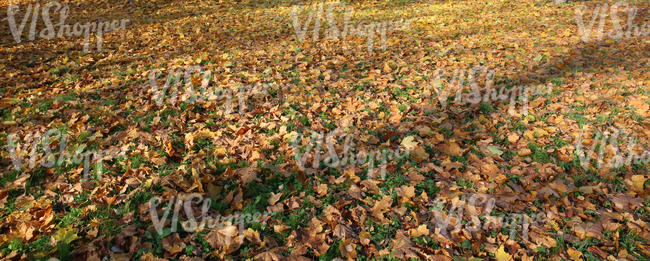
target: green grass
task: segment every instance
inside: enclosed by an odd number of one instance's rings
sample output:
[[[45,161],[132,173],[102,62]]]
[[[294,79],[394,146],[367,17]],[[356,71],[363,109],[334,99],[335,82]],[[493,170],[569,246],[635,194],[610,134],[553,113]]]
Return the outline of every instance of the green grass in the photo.
[[[578,123],[579,127],[581,128],[586,124],[590,122],[583,116],[584,115],[573,113],[567,113],[566,115],[570,118],[574,120]]]
[[[535,144],[529,144],[529,146],[528,146],[532,153],[531,158],[533,161],[541,163],[548,163],[552,162],[552,158],[551,157],[544,148],[539,145]]]

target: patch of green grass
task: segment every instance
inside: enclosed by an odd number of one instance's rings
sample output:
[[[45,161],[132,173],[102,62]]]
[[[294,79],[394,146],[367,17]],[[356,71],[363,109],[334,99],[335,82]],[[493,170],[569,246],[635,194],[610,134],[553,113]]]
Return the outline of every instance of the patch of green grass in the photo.
[[[212,140],[208,139],[199,139],[196,141],[195,148],[194,146],[195,151],[200,151],[201,149],[208,148],[209,148],[213,145]]]
[[[563,83],[562,79],[558,77],[553,77],[552,79],[551,77],[551,82],[556,86],[561,86]]]
[[[471,147],[473,148],[470,148],[470,152],[475,154],[476,155],[480,157],[485,157],[485,155],[479,150],[475,147]]]
[[[415,188],[416,194],[417,195],[421,194],[423,191],[426,192],[427,196],[431,198],[432,197],[437,194],[440,190],[440,188],[435,184],[435,180],[431,179],[427,179],[417,184]]]
[[[619,229],[620,239],[620,243],[628,252],[630,254],[639,260],[648,260],[648,257],[643,254],[640,250],[636,242],[641,242],[646,245],[648,241],[636,235],[634,231]]]
[[[471,242],[467,239],[465,239],[460,243],[458,243],[458,247],[462,249],[463,252],[469,251],[473,249]]]
[[[582,112],[587,108],[587,106],[583,104],[572,104],[571,106],[574,110]]]
[[[417,237],[414,237],[412,241],[418,245],[427,247],[434,250],[438,249],[442,246],[437,241],[433,239],[428,236],[421,236]]]
[[[341,257],[340,248],[340,244],[343,242],[340,240],[335,240],[330,246],[326,253],[319,257],[319,260],[332,260],[338,257]]]
[[[396,232],[401,226],[397,219],[393,219],[390,223],[385,225],[379,224],[367,219],[366,224],[373,227],[375,229],[369,233],[371,233],[371,240],[377,245],[381,245],[394,236]]]
[[[480,112],[486,114],[488,114],[495,111],[495,110],[492,104],[484,102],[480,104],[479,109]]]
[[[464,129],[464,131],[471,132],[473,132],[477,130],[478,128],[479,127],[475,124],[473,123],[472,122],[469,126]]]
[[[589,122],[583,115],[574,113],[567,113],[566,115],[570,118],[574,120],[578,123],[579,127],[582,128],[582,126],[588,123]]]
[[[47,252],[53,248],[50,244],[50,238],[46,236],[42,236],[30,243],[28,247],[29,248],[29,252],[39,254],[43,254]]]
[[[560,148],[568,145],[571,144],[560,137],[553,137],[554,144],[556,148]]]
[[[64,79],[70,82],[76,82],[80,77],[81,76],[77,74],[73,74],[67,73],[66,75],[65,73]]]
[[[74,100],[78,99],[78,95],[77,94],[73,92],[69,92],[69,93],[57,96],[56,100],[61,102],[65,102]]]
[[[117,102],[119,101],[112,99],[108,99],[104,101],[104,106],[113,106],[119,103]]]
[[[469,180],[459,179],[457,180],[456,181],[457,185],[462,187],[469,188],[474,188],[474,186],[473,182]]]
[[[527,128],[526,124],[520,121],[516,121],[511,123],[512,129],[514,131],[525,131]]]
[[[532,152],[531,159],[536,162],[543,163],[548,163],[552,162],[552,160],[550,156],[543,147],[540,146],[536,144],[529,144],[529,148]]]
[[[149,191],[146,191],[142,190],[133,194],[133,195],[127,203],[128,207],[131,211],[135,211],[140,205],[144,204],[148,201],[153,197],[153,193]]]
[[[32,187],[38,190],[42,187],[42,182],[47,176],[46,169],[41,167],[32,172],[31,176],[27,179],[27,183],[26,184],[25,189],[27,192],[31,191]]]
[[[16,170],[12,168],[11,170],[5,173],[0,176],[0,187],[4,187],[7,183],[12,182],[16,179],[21,172],[20,170]]]
[[[68,227],[74,223],[77,223],[83,213],[83,209],[81,208],[71,208],[69,212],[64,216],[62,217],[57,226],[60,228],[63,228]]]
[[[299,118],[298,118],[303,125],[304,126],[311,126],[311,125],[310,121],[308,117],[304,115],[300,115]]]
[[[60,67],[53,68],[48,71],[49,73],[54,74],[61,76],[62,74],[70,71],[71,70],[70,67],[66,66],[58,66]]]
[[[386,181],[385,183],[387,188],[393,188],[402,186],[408,184],[408,181],[404,175],[397,173],[387,173],[386,177]]]
[[[146,163],[146,158],[140,154],[134,154],[134,155],[129,158],[129,159],[131,162],[131,167],[132,169],[136,169],[140,167],[145,161]]]
[[[443,127],[439,129],[440,133],[444,134],[446,137],[450,137],[453,136],[453,131]]]
[[[611,113],[607,115],[603,114],[601,114],[596,116],[596,122],[601,123],[607,123],[611,121],[613,117],[613,114]]]
[[[297,211],[295,211],[287,216],[283,216],[284,225],[285,224],[289,226],[294,230],[298,228],[299,227],[305,227],[311,219],[311,214],[309,210],[310,209],[303,206],[303,208],[301,208]]]
[[[47,111],[52,108],[51,107],[53,103],[53,101],[51,100],[46,100],[38,104],[38,111],[42,113]]]
[[[506,173],[506,177],[511,181],[512,181],[516,184],[521,184],[521,179],[522,181],[523,177],[514,174]]]
[[[450,158],[453,161],[460,162],[464,164],[466,164],[468,160],[468,158],[466,156],[462,155],[459,156],[455,155],[451,155]]]

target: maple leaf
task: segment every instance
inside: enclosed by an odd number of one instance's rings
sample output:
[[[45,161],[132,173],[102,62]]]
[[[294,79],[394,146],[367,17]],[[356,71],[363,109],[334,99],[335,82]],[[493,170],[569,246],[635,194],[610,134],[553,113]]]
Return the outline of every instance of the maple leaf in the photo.
[[[573,261],[581,261],[582,259],[582,253],[574,248],[570,248],[566,250],[568,251],[567,252],[569,256],[569,258]]]
[[[407,136],[402,140],[401,145],[405,147],[408,150],[413,150],[418,144],[418,142],[413,139],[416,139],[412,136]]]
[[[227,253],[234,250],[234,247],[237,243],[238,231],[236,226],[232,225],[224,225],[223,227],[213,230],[205,236],[205,240],[214,248],[219,248],[223,250]]]
[[[357,257],[357,253],[356,249],[357,245],[351,242],[353,240],[349,239],[345,239],[339,246],[339,250],[341,251],[341,255],[347,259],[349,260],[352,259],[356,259]]]
[[[501,245],[494,254],[495,254],[495,259],[498,261],[510,261],[514,260],[510,254],[505,251],[504,245]]]
[[[255,256],[255,260],[264,261],[279,261],[283,259],[282,256],[279,255],[272,251],[265,251]]]
[[[62,229],[58,230],[56,234],[53,237],[56,243],[60,242],[66,244],[70,244],[70,243],[78,238],[77,231],[77,230],[71,227],[69,227]]]
[[[453,141],[450,141],[446,143],[444,147],[444,152],[450,155],[459,156],[463,154],[464,152],[464,150],[460,148],[460,147],[457,143]]]
[[[270,205],[275,205],[275,203],[279,201],[283,194],[282,192],[278,193],[275,193],[271,192],[271,196],[268,199],[269,206]]]
[[[638,192],[640,193],[645,191],[645,183],[649,179],[642,175],[632,175],[626,182],[633,191]]]
[[[260,236],[259,232],[252,229],[253,228],[249,228],[244,231],[244,235],[246,239],[253,243],[258,245],[262,243],[261,239],[260,241]]]
[[[392,240],[390,244],[391,250],[395,255],[396,257],[400,257],[404,259],[415,258],[419,258],[417,250],[404,231],[397,231],[395,239]]]
[[[389,211],[391,206],[393,202],[393,199],[389,196],[384,196],[381,200],[375,203],[371,210],[371,214],[376,218],[380,220],[385,220],[384,213]]]
[[[321,184],[317,186],[315,186],[314,191],[316,192],[318,196],[325,196],[323,195],[327,194],[328,189],[327,184]]]
[[[260,180],[257,176],[257,171],[255,168],[251,167],[245,167],[247,168],[242,168],[237,170],[236,173],[237,174],[244,185],[249,183],[253,181],[260,181]]]

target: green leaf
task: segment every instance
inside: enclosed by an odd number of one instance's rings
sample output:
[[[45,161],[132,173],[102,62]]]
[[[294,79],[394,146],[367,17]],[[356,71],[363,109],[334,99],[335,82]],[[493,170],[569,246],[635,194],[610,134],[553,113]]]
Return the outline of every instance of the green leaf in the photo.
[[[66,244],[70,244],[70,243],[78,238],[76,229],[71,227],[66,227],[68,228],[61,229],[56,232],[54,236],[54,238],[57,242],[61,242]]]
[[[503,154],[503,152],[500,147],[496,146],[488,146],[487,148],[490,153],[495,155],[499,155],[499,156]]]

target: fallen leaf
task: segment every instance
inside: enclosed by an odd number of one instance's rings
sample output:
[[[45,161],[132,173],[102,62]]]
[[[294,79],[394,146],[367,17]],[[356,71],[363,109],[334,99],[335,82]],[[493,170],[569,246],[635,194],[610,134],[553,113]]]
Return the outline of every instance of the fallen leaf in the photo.
[[[568,248],[567,251],[568,254],[570,259],[574,261],[581,261],[582,259],[582,253],[574,248]]]
[[[413,150],[418,144],[418,143],[413,136],[407,136],[402,140],[401,145],[405,147],[408,150]]]
[[[510,254],[505,251],[504,245],[501,245],[498,249],[495,254],[495,259],[498,261],[510,261],[514,260]]]
[[[276,201],[277,203],[281,197],[283,193],[281,192],[277,193],[271,192],[271,195],[268,200],[269,205],[275,205]]]
[[[499,155],[500,157],[503,153],[503,151],[501,151],[501,148],[497,146],[488,146],[487,148],[490,153],[494,155]]]

